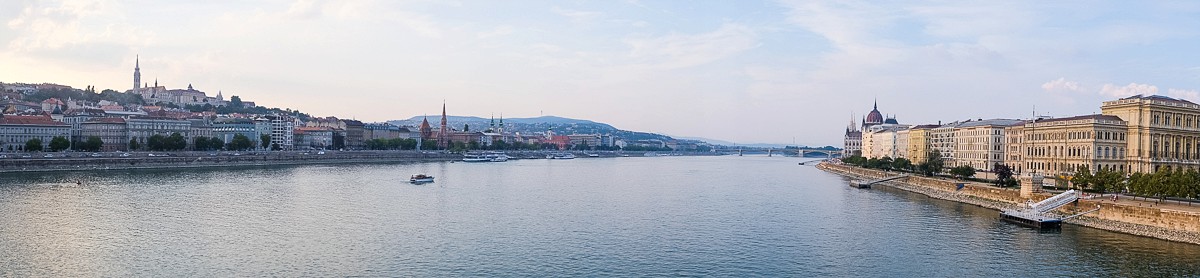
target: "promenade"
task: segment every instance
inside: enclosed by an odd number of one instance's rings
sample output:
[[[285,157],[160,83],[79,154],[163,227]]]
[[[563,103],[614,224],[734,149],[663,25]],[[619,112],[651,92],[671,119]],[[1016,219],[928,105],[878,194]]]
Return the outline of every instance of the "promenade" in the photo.
[[[1067,216],[1097,206],[1102,207],[1099,211],[1066,221],[1066,223],[1106,230],[1193,244],[1200,244],[1200,206],[1179,202],[1160,202],[1152,199],[1121,197],[1116,201],[1111,200],[1111,195],[1101,197],[1081,199],[1076,205],[1063,206],[1057,212]],[[913,176],[905,179],[881,183],[903,190],[919,193],[934,198],[972,204],[987,208],[999,210],[1020,207],[1027,201],[1039,201],[1053,195],[1048,193],[1040,193],[1030,198],[1022,198],[1018,189],[995,187],[984,183],[966,182],[950,179]],[[862,179],[875,179],[896,174],[895,173],[831,163],[821,163],[816,167],[830,173]],[[965,183],[961,189],[955,185],[959,183]]]

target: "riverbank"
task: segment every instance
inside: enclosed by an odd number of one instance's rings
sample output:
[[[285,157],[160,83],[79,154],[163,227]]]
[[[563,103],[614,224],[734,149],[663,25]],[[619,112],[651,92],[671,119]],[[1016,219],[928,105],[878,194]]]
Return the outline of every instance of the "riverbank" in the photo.
[[[1117,232],[1200,245],[1200,207],[1170,206],[1129,200],[1125,201],[1112,201],[1107,198],[1081,199],[1077,205],[1069,205],[1059,209],[1058,213],[1067,215],[1099,206],[1100,211],[1065,221],[1066,223]],[[913,176],[908,178],[882,183],[896,188],[926,195],[932,198],[960,202],[997,210],[1016,208],[1029,199],[1020,197],[1019,189],[999,188],[984,184],[967,182],[960,190],[956,184],[963,182],[949,179]],[[896,175],[896,173],[829,163],[821,163],[816,168],[835,174],[861,179],[874,179]],[[1053,195],[1042,193],[1032,197],[1033,201],[1039,201]]]
[[[224,152],[130,153],[124,156],[117,153],[105,153],[95,158],[85,153],[74,153],[75,157],[69,157],[73,154],[50,153],[51,156],[65,155],[68,157],[59,157],[43,158],[39,155],[28,158],[8,158],[0,159],[0,173],[21,172],[37,172],[101,170],[156,169],[288,165],[419,162],[440,161],[457,161],[463,158],[463,154],[438,151],[303,151],[239,152]],[[508,154],[520,159],[544,159],[548,151],[513,151]],[[620,157],[645,156],[645,152],[628,152],[607,151],[594,153],[601,157]],[[670,155],[713,155],[710,153],[670,153]],[[577,157],[584,159],[591,158],[583,153],[578,153]]]

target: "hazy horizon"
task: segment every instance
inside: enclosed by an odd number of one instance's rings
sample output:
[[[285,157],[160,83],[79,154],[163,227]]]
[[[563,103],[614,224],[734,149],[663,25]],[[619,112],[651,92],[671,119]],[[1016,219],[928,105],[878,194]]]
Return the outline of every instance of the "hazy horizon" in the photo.
[[[737,142],[840,146],[843,130],[853,116],[859,121],[877,99],[881,111],[909,125],[979,118],[1026,118],[1032,113],[1067,116],[1099,112],[1100,102],[1136,94],[1158,94],[1200,102],[1200,61],[1191,46],[1199,44],[1200,2],[996,2],[992,3],[747,1],[677,2],[625,1],[581,2],[533,1],[251,1],[234,3],[178,1],[91,1],[7,1],[0,4],[0,81],[58,84],[125,91],[131,87],[134,58],[140,55],[142,81],[179,89],[192,86],[214,96],[218,91],[266,106],[296,109],[310,114],[373,121],[399,120],[441,109],[444,100],[450,115],[525,117],[548,115],[606,123],[622,129]]]

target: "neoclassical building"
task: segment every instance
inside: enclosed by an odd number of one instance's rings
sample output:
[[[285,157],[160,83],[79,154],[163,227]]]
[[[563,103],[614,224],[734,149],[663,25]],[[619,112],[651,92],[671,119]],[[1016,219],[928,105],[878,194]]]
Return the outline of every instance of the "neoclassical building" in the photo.
[[[1100,169],[1124,172],[1128,170],[1125,161],[1127,143],[1126,138],[1127,122],[1116,116],[1097,114],[1062,118],[1042,119],[1026,122],[1022,127],[1005,129],[1011,134],[1020,136],[1022,140],[1009,140],[1009,149],[1019,149],[1022,153],[1022,161],[1015,170],[1048,174],[1068,174],[1076,172],[1080,167],[1087,167],[1094,172]],[[1018,157],[1012,157],[1005,164],[1011,164]]]
[[[1127,144],[1127,152],[1122,152],[1130,172],[1152,172],[1164,167],[1171,169],[1183,168],[1196,170],[1200,165],[1200,105],[1185,100],[1156,95],[1147,96],[1137,95],[1117,100],[1104,102],[1101,108],[1102,114],[1118,117],[1126,121],[1125,131],[1116,135]]]

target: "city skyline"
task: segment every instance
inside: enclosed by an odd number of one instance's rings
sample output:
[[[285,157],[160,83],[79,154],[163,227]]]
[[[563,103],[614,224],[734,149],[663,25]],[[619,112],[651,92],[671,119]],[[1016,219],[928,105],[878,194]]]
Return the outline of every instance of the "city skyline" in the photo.
[[[372,121],[398,120],[434,112],[443,100],[449,102],[453,115],[485,116],[498,112],[512,118],[551,115],[608,123],[623,129],[749,143],[797,143],[803,145],[840,145],[847,117],[865,115],[876,98],[881,111],[908,125],[978,118],[1027,118],[1036,107],[1038,114],[1069,116],[1096,113],[1102,101],[1138,94],[1158,94],[1200,102],[1200,63],[1186,48],[1197,43],[1200,3],[1089,3],[885,4],[868,3],[748,2],[653,3],[636,1],[589,3],[527,2],[427,3],[284,1],[233,3],[136,3],[116,1],[37,1],[0,3],[0,21],[7,23],[0,35],[0,82],[49,82],[78,87],[127,90],[138,54],[143,82],[158,80],[170,89],[191,85],[214,96],[219,91],[275,107],[296,109],[318,116],[328,115]]]

